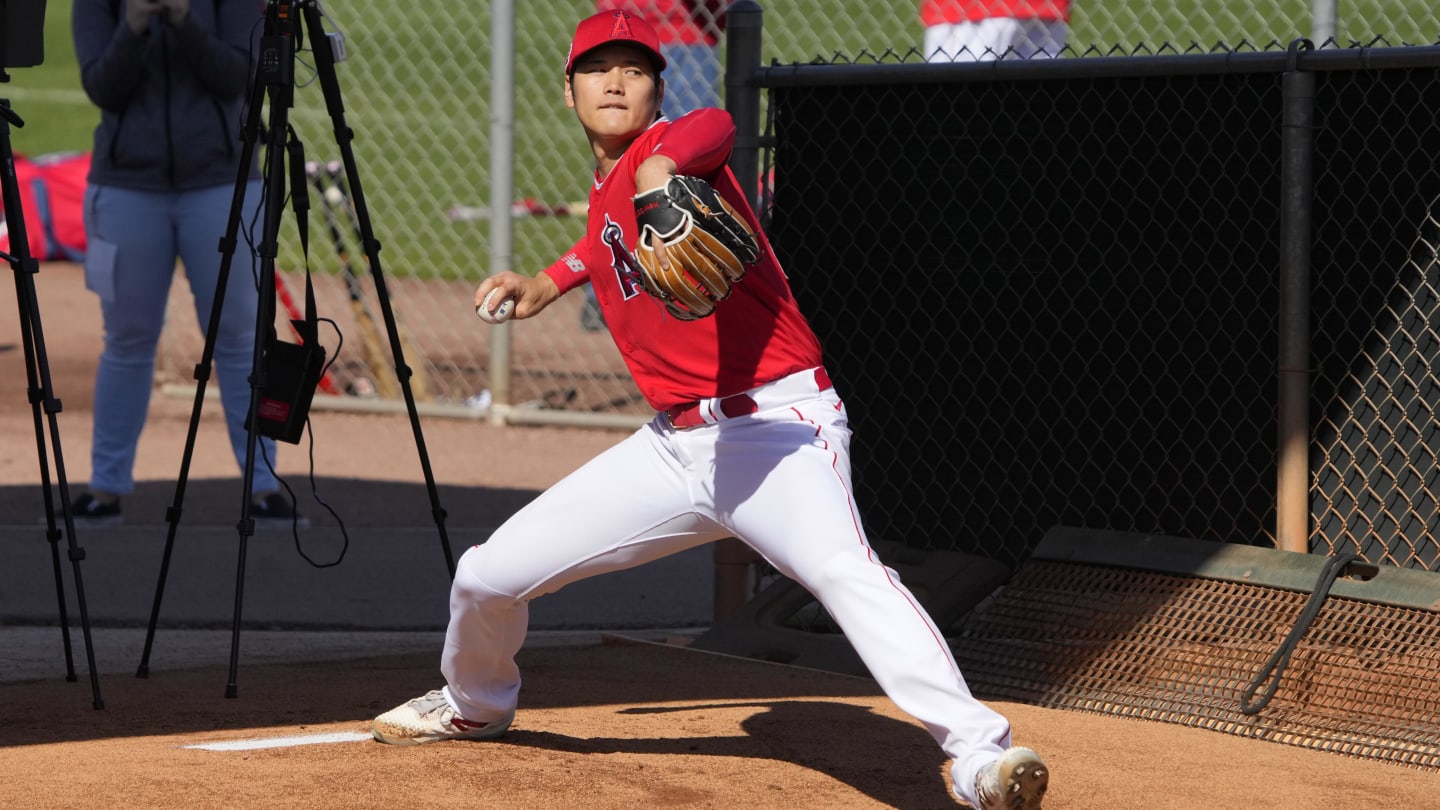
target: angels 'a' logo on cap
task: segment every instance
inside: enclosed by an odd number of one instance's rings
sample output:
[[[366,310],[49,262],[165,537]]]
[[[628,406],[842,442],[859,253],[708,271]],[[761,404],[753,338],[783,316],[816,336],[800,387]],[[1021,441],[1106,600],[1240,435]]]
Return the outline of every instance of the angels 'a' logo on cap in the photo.
[[[613,39],[634,39],[635,37],[631,29],[629,21],[629,14],[625,12],[616,12],[614,16],[614,22],[610,36]]]

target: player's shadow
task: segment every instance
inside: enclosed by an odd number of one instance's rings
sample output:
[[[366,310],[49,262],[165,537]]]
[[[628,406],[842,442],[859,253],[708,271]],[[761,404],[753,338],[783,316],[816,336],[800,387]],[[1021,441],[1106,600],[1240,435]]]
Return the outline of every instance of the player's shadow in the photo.
[[[809,768],[844,783],[885,806],[915,810],[956,807],[944,777],[948,762],[930,735],[915,725],[876,714],[867,707],[827,700],[771,700],[752,702],[637,707],[619,710],[619,715],[727,711],[746,707],[758,710],[741,721],[742,735],[693,737],[680,735],[662,738],[576,737],[554,732],[514,728],[496,743],[578,754],[696,755],[770,759]]]

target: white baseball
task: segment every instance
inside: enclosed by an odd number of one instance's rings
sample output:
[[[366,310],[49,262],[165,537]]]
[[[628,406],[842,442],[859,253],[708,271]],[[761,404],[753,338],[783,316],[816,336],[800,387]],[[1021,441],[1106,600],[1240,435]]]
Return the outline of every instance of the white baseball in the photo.
[[[325,190],[324,197],[326,201],[333,205],[338,205],[344,202],[344,195],[338,187],[332,186]]]
[[[513,313],[515,304],[514,299],[510,297],[503,299],[498,306],[492,308],[491,304],[496,294],[502,292],[501,288],[495,288],[488,293],[480,305],[476,307],[476,315],[482,320],[492,324],[499,324],[509,319]]]

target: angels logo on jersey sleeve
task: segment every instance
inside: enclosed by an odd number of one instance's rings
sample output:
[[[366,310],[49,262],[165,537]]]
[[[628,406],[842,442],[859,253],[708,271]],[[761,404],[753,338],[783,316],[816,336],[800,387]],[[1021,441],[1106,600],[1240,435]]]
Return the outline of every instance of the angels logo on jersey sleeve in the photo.
[[[639,266],[624,244],[623,229],[607,215],[601,234],[601,240],[609,249],[611,257],[611,265],[622,293],[622,300],[628,300],[643,292],[640,270]]]

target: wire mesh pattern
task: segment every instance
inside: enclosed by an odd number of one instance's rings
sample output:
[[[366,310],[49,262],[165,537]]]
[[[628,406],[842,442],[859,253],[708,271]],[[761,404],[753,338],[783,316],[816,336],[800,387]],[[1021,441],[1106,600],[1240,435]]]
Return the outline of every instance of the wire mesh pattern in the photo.
[[[1440,102],[1433,70],[1392,72],[1381,82],[1361,75],[1326,75],[1317,86],[1317,103],[1350,109],[1349,114],[1323,116],[1317,129],[1315,251],[1318,293],[1314,299],[1316,380],[1312,410],[1318,418],[1315,432],[1314,547],[1333,551],[1352,544],[1373,561],[1436,568],[1437,548],[1437,423],[1436,336],[1437,304],[1440,186],[1431,152],[1430,123],[1416,105]],[[1384,180],[1399,174],[1413,179],[1397,184]]]
[[[1440,188],[1432,157],[1413,150],[1434,148],[1430,123],[1419,116],[1414,105],[1440,102],[1433,70],[1389,72],[1382,81],[1362,75],[1326,75],[1317,86],[1317,101],[1353,111],[1349,114],[1323,116],[1317,131],[1315,251],[1317,272],[1314,412],[1316,416],[1313,548],[1332,551],[1351,546],[1373,561],[1436,569],[1440,506],[1432,487],[1440,470],[1435,453],[1437,394],[1434,375],[1436,306],[1436,209]],[[1398,184],[1380,178],[1399,174],[1411,179]]]
[[[1001,544],[1000,557],[1018,562],[1028,539],[1058,522],[1269,544],[1273,541],[1273,370],[1279,123],[1278,75],[1266,72],[1096,81],[1076,78],[1023,84],[991,77],[865,93],[868,113],[845,88],[767,93],[775,147],[765,160],[773,239],[826,344],[837,378],[857,408],[859,475],[886,533],[932,546]],[[1317,84],[1315,256],[1317,280],[1313,548],[1357,547],[1375,561],[1430,568],[1440,559],[1434,400],[1436,201],[1434,111],[1440,104],[1433,70],[1322,74]],[[469,294],[490,268],[488,221],[457,212],[487,209],[489,64],[472,39],[491,25],[486,5],[396,17],[369,0],[334,9],[350,57],[337,66],[369,209],[408,357],[429,402],[479,414],[500,382],[519,406],[578,415],[649,416],[602,322],[577,294],[540,320],[513,324],[504,364],[495,364],[496,332],[473,319]],[[559,99],[559,69],[572,24],[595,6],[578,0],[548,14],[517,13],[515,202],[511,266],[534,272],[562,253],[584,230],[576,205],[591,177],[582,140]],[[1109,54],[1273,53],[1312,22],[1284,3],[1230,3],[1197,12],[1161,3],[1138,9],[1077,5],[1066,68]],[[804,2],[765,9],[764,55],[770,61],[916,64],[921,32],[913,3],[837,3],[803,17]],[[389,371],[364,358],[338,251],[318,232],[306,257],[289,216],[282,221],[280,337],[303,301],[303,267],[313,269],[322,310],[347,338],[321,393],[373,398]],[[1337,42],[1434,42],[1440,23],[1433,9],[1365,3],[1339,7]],[[918,286],[904,298],[874,300],[863,313],[826,299],[824,268],[882,267]],[[314,161],[335,160],[335,134],[301,52],[292,122]],[[167,330],[157,373],[162,381],[189,381],[200,350],[196,328]],[[925,479],[967,481],[960,497],[916,497],[902,471],[918,457]],[[876,364],[866,359],[878,336],[853,324],[884,324],[884,338],[913,348]],[[853,189],[825,188],[822,179],[869,181],[865,197],[904,204],[856,206]],[[799,222],[805,212],[819,222],[864,224],[839,234]],[[901,305],[910,300],[936,302],[943,324]],[[170,317],[193,322],[186,296],[176,290]],[[366,258],[349,233],[349,258],[364,275]],[[928,227],[912,241],[897,235],[916,220]],[[971,327],[958,341],[945,323]]]
[[[433,403],[478,404],[494,386],[491,336],[470,315],[469,291],[491,269],[489,221],[470,217],[489,208],[491,85],[497,78],[490,60],[491,4],[446,4],[424,0],[399,9],[380,0],[325,4],[329,31],[345,34],[348,58],[336,66],[387,280],[414,280],[391,290],[396,310],[415,334],[409,363],[425,373]],[[592,0],[561,0],[543,4],[515,3],[513,92],[515,108],[513,255],[501,258],[515,269],[532,273],[557,258],[582,234],[582,217],[555,211],[584,198],[590,175],[583,139],[561,96],[560,68],[574,23],[597,7]],[[1231,0],[1204,4],[1165,0],[1154,3],[1076,3],[1071,16],[1065,55],[1184,53],[1224,43],[1259,48],[1313,34],[1312,4],[1283,0]],[[540,325],[514,324],[512,372],[516,377],[514,401],[566,413],[599,412],[644,415],[631,382],[595,314],[576,299]],[[887,54],[919,62],[923,34],[917,0],[790,0],[760,4],[764,13],[763,62],[863,61]],[[1428,43],[1440,37],[1440,13],[1426,4],[1365,0],[1337,4],[1333,28],[1338,44]],[[346,396],[368,395],[378,374],[353,348],[359,344],[338,263],[321,237],[309,257],[323,295],[340,303],[328,311],[351,341],[333,369],[334,391]],[[314,60],[302,50],[296,72],[296,104],[290,117],[314,161],[337,159],[332,126],[306,65]],[[156,372],[163,382],[189,382],[200,350],[187,329],[167,329]],[[289,217],[282,226],[278,267],[291,292],[303,290],[298,236]],[[170,314],[178,323],[194,320],[179,297]]]
[[[1049,525],[1067,524],[1274,544],[1276,318],[1282,97],[1279,70],[1140,71],[1130,78],[1087,78],[1086,63],[1116,53],[1231,58],[1275,54],[1301,23],[1262,3],[1220,8],[1205,30],[1152,21],[1113,23],[1103,35],[1075,19],[1075,44],[1104,35],[1142,45],[1082,48],[1085,57],[1051,60],[1046,80],[956,72],[954,80],[869,88],[777,88],[765,94],[772,144],[761,167],[772,240],[827,348],[827,360],[857,423],[857,482],[881,536],[927,547],[991,553],[1014,564]],[[1321,72],[1315,87],[1314,344],[1312,549],[1358,548],[1372,560],[1427,569],[1439,565],[1434,356],[1437,134],[1431,113],[1440,103],[1434,69]],[[492,388],[503,387],[519,407],[646,420],[649,414],[600,319],[580,295],[568,296],[542,319],[511,324],[507,343],[471,315],[470,290],[490,268],[484,255],[490,223],[454,214],[486,203],[485,109],[490,68],[451,35],[457,21],[486,31],[488,15],[455,9],[382,30],[362,2],[340,19],[352,57],[338,66],[360,169],[407,355],[430,403],[480,415]],[[513,266],[535,271],[564,251],[584,229],[571,204],[589,183],[588,157],[554,90],[572,20],[518,14],[516,140]],[[878,34],[913,43],[920,31],[912,8],[841,4],[826,20],[872,21],[854,28],[795,19],[792,5],[765,10],[764,54],[821,67],[817,43],[845,45],[829,62],[902,69],[923,61],[915,48],[875,43]],[[348,338],[322,393],[375,396],[382,370],[356,350],[358,326],[333,246],[318,233],[306,258],[286,218],[278,264],[291,300],[300,301],[306,263],[313,269],[322,310]],[[301,69],[293,121],[313,160],[333,160],[333,124]],[[201,350],[194,329],[168,329],[159,372],[164,381],[186,381]],[[1348,40],[1433,39],[1440,19],[1379,13],[1363,17],[1377,34]],[[910,287],[902,297],[862,295],[838,281],[857,268],[876,268]],[[927,494],[914,487],[916,459],[924,482],[965,481],[961,489]],[[176,292],[170,316],[192,321],[186,297]],[[1197,45],[1228,30],[1242,45]],[[415,77],[428,75],[446,92],[419,92]],[[452,110],[455,92],[474,94],[475,104]],[[357,241],[347,235],[352,262],[365,271]],[[594,6],[573,3],[576,20]]]
[[[1035,561],[1023,565],[1002,590],[947,633],[968,683],[982,698],[1024,701],[1036,705],[1159,721],[1427,769],[1440,768],[1440,693],[1432,674],[1440,663],[1440,614],[1330,596],[1297,646],[1270,703],[1254,715],[1240,711],[1247,691],[1291,629],[1310,595],[1302,592],[1110,567]]]
[[[1255,347],[1273,346],[1278,182],[1278,77],[1250,74],[1226,83],[1214,77],[1173,77],[789,89],[778,92],[775,211],[770,231],[800,297],[827,346],[827,360],[855,424],[856,475],[867,517],[884,535],[918,545],[990,555],[1015,564],[1052,524],[1082,525],[1203,537],[1258,538],[1266,531],[1273,485],[1273,358]],[[882,325],[878,332],[853,328],[856,322]],[[879,282],[886,295],[861,293]],[[837,233],[834,222],[858,223]]]
[[[946,634],[970,683],[980,696],[1170,722],[1424,768],[1440,767],[1438,614],[1331,598],[1297,649],[1274,701],[1256,716],[1240,712],[1242,694],[1301,612],[1306,594],[1101,567],[1021,561],[1046,528],[1060,524],[1273,545],[1276,519],[1276,364],[1282,124],[1282,71],[1236,67],[1322,30],[1321,49],[1440,44],[1440,11],[1431,4],[1370,0],[1336,5],[1334,20],[1312,20],[1310,2],[1229,0],[1076,4],[1063,49],[1043,77],[955,72],[953,81],[766,88],[767,132],[740,133],[767,144],[762,173],[770,236],[826,348],[828,365],[856,426],[856,492],[876,541],[981,554],[1021,567],[1006,587]],[[579,206],[593,177],[583,139],[562,101],[560,67],[574,22],[595,9],[589,0],[516,5],[514,199],[508,221],[490,222],[490,104],[494,75],[487,47],[491,4],[421,4],[402,15],[380,0],[358,0],[333,9],[350,45],[340,78],[393,298],[433,403],[481,411],[491,388],[513,389],[513,401],[564,415],[648,416],[601,320],[574,294],[539,321],[510,324],[509,349],[471,315],[470,290],[498,262],[529,273],[548,265],[583,234]],[[1436,352],[1440,314],[1439,74],[1429,68],[1333,71],[1316,76],[1310,481],[1312,551],[1357,550],[1376,563],[1440,570]],[[915,0],[789,0],[765,4],[762,65],[916,67],[925,61]],[[323,310],[354,336],[346,286],[321,237],[310,254]],[[1086,63],[1116,57],[1209,56],[1221,66],[1197,72],[1146,67],[1127,76],[1086,74]],[[330,120],[305,85],[290,118],[318,160],[332,160]],[[185,380],[200,352],[191,330],[168,329],[158,372]],[[340,396],[367,395],[382,369],[342,352],[332,381]],[[302,291],[300,243],[287,220],[279,262],[287,289]],[[513,255],[491,257],[492,226],[509,229]],[[194,318],[178,296],[173,318]]]
[[[850,65],[845,80],[829,80],[821,65],[770,71],[776,145],[770,234],[818,331],[856,428],[856,480],[868,518],[888,537],[1018,562],[1049,526],[1064,524],[1207,538],[1266,546],[1275,545],[1278,335],[1282,270],[1284,54],[1271,50],[1242,70],[1229,70],[1226,54],[1199,54],[1125,73],[1086,74],[1084,60],[1049,65],[1046,74],[963,71],[921,77],[903,64]],[[1314,74],[1314,176],[1298,194],[1313,201],[1311,310],[1311,549],[1360,551],[1373,561],[1433,570],[1437,563],[1434,428],[1440,392],[1434,385],[1434,200],[1440,196],[1440,130],[1424,111],[1440,102],[1435,68],[1341,68],[1338,62]]]

